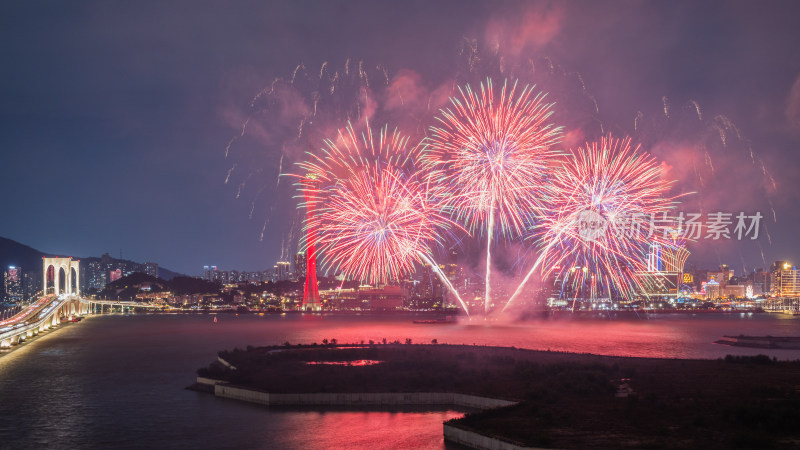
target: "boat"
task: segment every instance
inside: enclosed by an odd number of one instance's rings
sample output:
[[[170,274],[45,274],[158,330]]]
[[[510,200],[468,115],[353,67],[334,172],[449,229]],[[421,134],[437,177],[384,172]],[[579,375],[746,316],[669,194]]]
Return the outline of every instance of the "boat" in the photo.
[[[216,314],[213,319],[213,323],[216,324],[218,321]]]

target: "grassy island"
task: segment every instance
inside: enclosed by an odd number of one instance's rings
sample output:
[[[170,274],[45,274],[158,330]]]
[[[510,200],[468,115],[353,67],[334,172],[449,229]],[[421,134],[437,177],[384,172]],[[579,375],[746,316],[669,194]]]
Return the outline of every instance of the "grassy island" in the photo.
[[[394,344],[279,346],[219,352],[220,359],[197,372],[199,376],[269,393],[354,393],[453,392],[520,401],[517,405],[471,413],[448,423],[453,426],[529,446],[567,448],[584,447],[653,447],[657,448],[720,447],[797,447],[800,443],[800,362],[779,362],[765,356],[743,357],[730,356],[719,360],[683,360],[613,357],[505,348],[452,345]]]

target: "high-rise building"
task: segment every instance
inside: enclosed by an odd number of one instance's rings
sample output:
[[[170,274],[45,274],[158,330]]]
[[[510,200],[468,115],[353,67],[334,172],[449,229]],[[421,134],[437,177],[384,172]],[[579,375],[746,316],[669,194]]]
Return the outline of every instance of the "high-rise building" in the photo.
[[[109,272],[109,282],[113,282],[123,277],[123,274],[121,269],[117,269]]]
[[[800,296],[800,272],[792,264],[787,261],[775,261],[770,270],[771,294],[783,297],[793,297]]]
[[[219,272],[217,266],[210,266],[206,265],[208,266],[204,266],[204,273],[203,277],[206,281],[210,281],[212,282],[217,280],[218,278],[218,274]]]
[[[41,273],[33,273],[29,270],[23,271],[22,278],[24,297],[26,299],[30,299],[35,296],[41,289],[41,285],[40,285],[42,277]]]
[[[757,292],[756,296],[757,295],[770,292],[770,273],[765,271],[761,268],[757,268],[752,277],[754,288],[754,292]]]
[[[275,274],[277,281],[282,281],[289,280],[290,276],[290,270],[291,264],[287,261],[278,261],[275,267],[276,274]]]
[[[444,301],[445,290],[441,280],[436,273],[436,269],[428,264],[418,266],[413,283],[410,283],[410,307],[417,309],[427,309],[438,308],[442,306]]]
[[[21,268],[14,266],[9,266],[4,273],[4,301],[11,303],[18,303],[24,300],[24,293],[22,279],[22,272]]]
[[[651,244],[648,255],[647,264],[647,272],[661,272],[663,269],[663,264],[661,252],[661,244]]]
[[[159,267],[157,263],[151,262],[146,262],[144,265],[144,272],[149,275],[153,277],[158,278],[159,274]]]
[[[105,286],[105,281],[107,278],[103,276],[105,272],[101,261],[90,261],[86,267],[86,284],[89,289],[98,290],[102,290]]]
[[[295,255],[294,266],[294,277],[299,280],[306,276],[306,254],[303,252],[299,252]]]

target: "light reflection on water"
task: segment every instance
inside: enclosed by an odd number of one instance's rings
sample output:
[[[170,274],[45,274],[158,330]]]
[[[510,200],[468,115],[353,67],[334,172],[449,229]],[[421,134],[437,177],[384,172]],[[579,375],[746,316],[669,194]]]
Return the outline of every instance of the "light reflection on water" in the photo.
[[[442,448],[441,422],[461,414],[455,411],[361,411],[305,409],[270,409],[183,390],[194,378],[196,369],[213,361],[218,350],[285,343],[321,343],[323,339],[336,339],[341,343],[412,339],[413,343],[427,343],[436,338],[439,343],[512,346],[528,348],[618,355],[656,357],[718,358],[728,354],[770,354],[782,359],[800,359],[800,351],[735,348],[711,343],[725,334],[776,335],[800,335],[800,320],[777,316],[663,315],[641,320],[562,320],[503,324],[478,322],[437,325],[412,324],[412,317],[384,316],[287,315],[281,316],[218,315],[218,324],[212,324],[212,315],[150,315],[94,317],[59,330],[0,357],[0,448],[52,447],[287,448]]]

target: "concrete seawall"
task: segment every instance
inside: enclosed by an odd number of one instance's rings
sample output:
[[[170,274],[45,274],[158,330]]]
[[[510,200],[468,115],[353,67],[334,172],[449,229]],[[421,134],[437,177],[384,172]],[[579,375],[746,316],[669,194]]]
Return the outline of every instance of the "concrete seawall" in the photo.
[[[222,384],[226,383],[225,381],[203,377],[197,377],[196,381],[198,384],[202,384],[206,385],[213,386],[217,384]]]
[[[301,406],[350,405],[367,405],[371,406],[380,405],[450,405],[480,409],[487,409],[513,405],[517,402],[505,400],[458,393],[270,393],[223,384],[221,381],[198,377],[197,382],[201,384],[214,385],[214,396],[239,400],[266,405]]]
[[[443,426],[443,432],[445,440],[469,447],[474,449],[487,450],[514,450],[531,449],[534,447],[526,447],[518,444],[466,430],[445,423]]]
[[[305,393],[270,393],[226,384],[224,381],[201,377],[197,377],[197,383],[214,387],[214,396],[270,406],[417,406],[455,406],[480,409],[486,409],[510,406],[518,403],[513,401],[459,393]],[[507,441],[444,424],[443,431],[445,440],[457,443],[474,449],[497,450],[515,450],[528,448]]]

